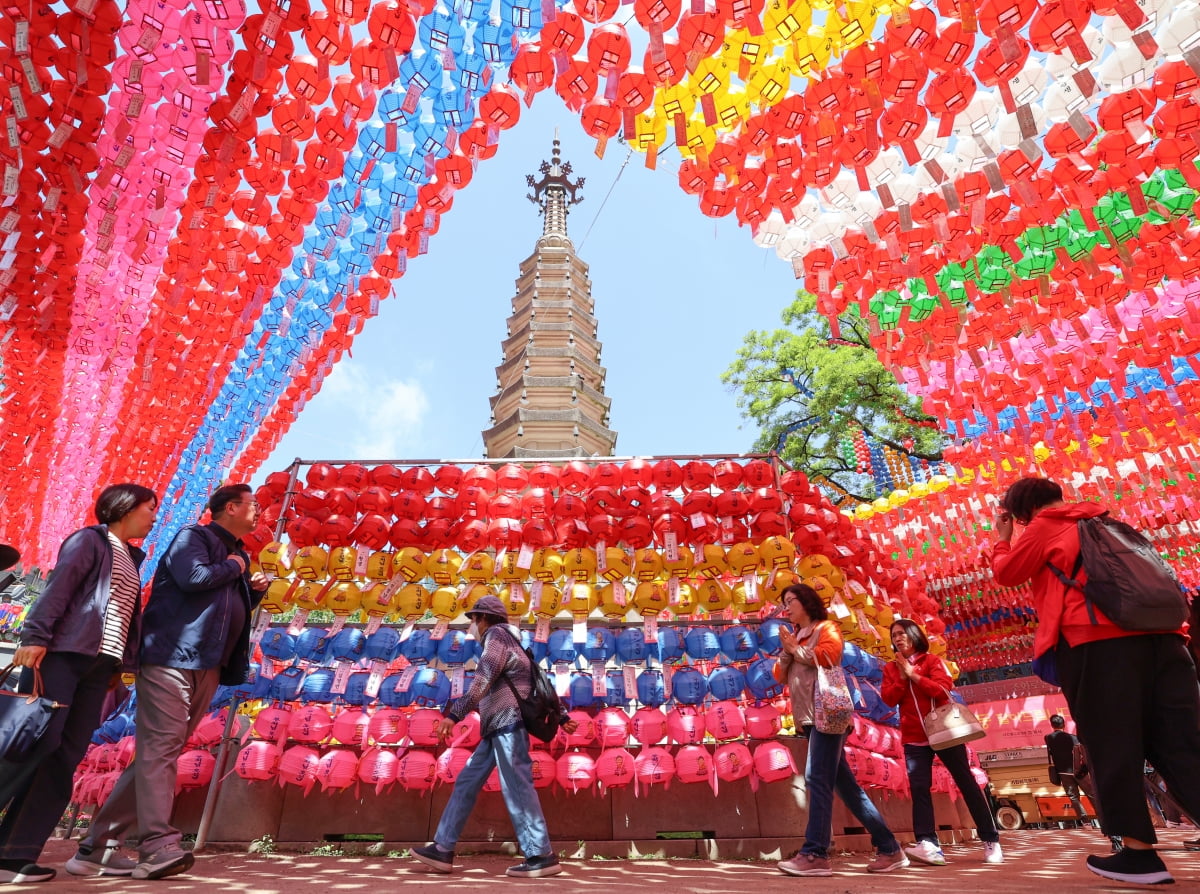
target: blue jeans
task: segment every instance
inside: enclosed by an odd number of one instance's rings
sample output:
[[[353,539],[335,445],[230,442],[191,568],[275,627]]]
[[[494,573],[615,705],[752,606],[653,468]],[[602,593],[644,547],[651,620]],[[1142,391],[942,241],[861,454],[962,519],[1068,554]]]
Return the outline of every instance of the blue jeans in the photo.
[[[872,843],[880,854],[894,854],[900,850],[899,843],[874,805],[857,782],[845,759],[843,750],[846,734],[836,735],[822,733],[813,728],[809,734],[805,779],[808,801],[808,821],[805,841],[800,853],[826,858],[832,843],[832,811],[834,790],[870,834]]]
[[[532,777],[532,765],[529,754],[529,734],[523,727],[511,731],[495,733],[483,739],[459,774],[435,835],[434,843],[440,850],[453,851],[482,787],[487,780],[493,767],[498,768],[501,791],[520,846],[526,857],[546,856],[552,852],[547,827]]]
[[[999,842],[999,835],[985,797],[971,773],[966,745],[962,744],[937,752],[928,745],[904,744],[906,768],[910,785],[913,813],[913,831],[916,839],[938,844],[931,789],[933,760],[935,755],[950,773],[975,821],[978,837],[985,842]]]

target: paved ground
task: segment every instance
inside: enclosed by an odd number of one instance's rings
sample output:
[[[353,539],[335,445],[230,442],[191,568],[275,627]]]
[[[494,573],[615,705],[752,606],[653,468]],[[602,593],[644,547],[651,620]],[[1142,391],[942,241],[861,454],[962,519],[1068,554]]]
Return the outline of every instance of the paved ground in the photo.
[[[652,888],[662,892],[694,892],[698,894],[751,891],[760,894],[779,892],[916,892],[943,894],[976,892],[1088,891],[1136,890],[1135,886],[1104,882],[1083,867],[1087,853],[1107,853],[1107,842],[1092,830],[1028,830],[1006,834],[1003,842],[1007,860],[1003,866],[985,866],[979,845],[947,846],[947,867],[912,867],[884,875],[867,875],[865,854],[847,854],[836,857],[834,878],[790,878],[779,872],[771,861],[650,860],[566,860],[564,874],[543,880],[508,879],[502,872],[515,860],[495,855],[462,856],[460,870],[451,875],[431,874],[407,857],[320,857],[308,855],[251,855],[233,852],[200,854],[190,874],[159,881],[134,881],[127,879],[76,879],[66,875],[61,866],[74,851],[73,842],[51,841],[41,861],[60,869],[60,877],[42,889],[49,894],[60,892],[196,892],[260,894],[292,894],[389,891],[403,885],[406,889],[448,892],[489,892],[493,890],[564,892],[642,892]],[[1200,853],[1186,852],[1181,843],[1196,832],[1162,831],[1160,848],[1180,891],[1200,891]]]

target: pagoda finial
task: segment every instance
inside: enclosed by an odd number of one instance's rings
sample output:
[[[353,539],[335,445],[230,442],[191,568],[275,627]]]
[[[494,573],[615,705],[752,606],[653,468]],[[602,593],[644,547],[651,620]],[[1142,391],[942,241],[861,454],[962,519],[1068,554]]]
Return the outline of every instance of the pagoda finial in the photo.
[[[582,201],[583,197],[580,192],[585,183],[585,178],[581,177],[572,180],[569,176],[573,171],[570,161],[562,162],[558,130],[556,127],[552,147],[551,162],[543,161],[539,168],[540,180],[535,180],[534,175],[527,175],[527,185],[534,191],[527,195],[530,201],[538,205],[544,218],[543,235],[567,235],[567,216],[569,207]]]

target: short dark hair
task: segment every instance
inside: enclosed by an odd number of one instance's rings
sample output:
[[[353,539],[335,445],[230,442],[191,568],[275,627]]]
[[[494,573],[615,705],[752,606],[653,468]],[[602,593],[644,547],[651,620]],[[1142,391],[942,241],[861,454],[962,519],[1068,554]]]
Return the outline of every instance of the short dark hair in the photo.
[[[222,513],[229,503],[238,501],[243,495],[252,494],[253,490],[249,484],[242,483],[222,486],[213,493],[208,502],[208,509],[214,517]]]
[[[786,606],[788,595],[794,596],[804,608],[810,619],[814,621],[825,621],[828,617],[828,611],[821,597],[811,586],[801,583],[788,586],[782,592],[780,598],[781,605]]]
[[[1058,730],[1065,729],[1065,718],[1060,714],[1054,714],[1049,719],[1052,728]]]
[[[1038,477],[1023,477],[1010,486],[1001,500],[1001,508],[1012,515],[1014,520],[1027,525],[1032,519],[1034,512],[1045,506],[1062,500],[1063,492],[1060,485],[1049,479]]]
[[[98,521],[103,524],[111,524],[120,520],[141,504],[152,501],[157,505],[158,499],[155,492],[141,485],[130,483],[121,483],[106,487],[100,494],[95,505],[95,514]]]
[[[919,624],[909,618],[895,619],[890,627],[889,632],[899,627],[905,632],[917,653],[927,653],[930,646],[927,636]]]

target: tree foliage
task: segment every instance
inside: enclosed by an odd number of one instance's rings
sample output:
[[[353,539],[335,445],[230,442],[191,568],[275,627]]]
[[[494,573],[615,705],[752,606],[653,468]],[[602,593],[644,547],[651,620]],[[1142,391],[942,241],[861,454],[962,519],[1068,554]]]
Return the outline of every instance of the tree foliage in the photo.
[[[920,399],[909,394],[880,361],[869,340],[869,326],[853,306],[839,317],[836,334],[825,317],[816,311],[816,297],[802,290],[782,315],[783,329],[747,333],[736,360],[721,377],[737,393],[742,414],[761,430],[754,448],[763,451],[776,451],[788,463],[829,484],[838,500],[868,501],[881,496],[871,475],[859,472],[852,450],[846,448],[861,428],[866,436],[903,454],[934,462],[941,460],[944,437],[933,418],[922,412]]]

